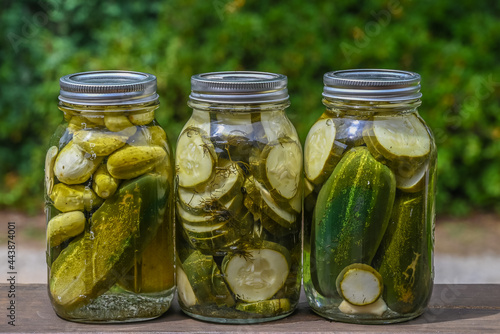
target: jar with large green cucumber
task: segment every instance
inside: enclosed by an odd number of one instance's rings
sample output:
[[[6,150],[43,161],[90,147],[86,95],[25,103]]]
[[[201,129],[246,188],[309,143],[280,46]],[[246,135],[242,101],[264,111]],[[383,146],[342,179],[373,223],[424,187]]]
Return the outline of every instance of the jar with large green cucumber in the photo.
[[[304,148],[304,283],[308,303],[315,312],[326,318],[344,322],[377,324],[399,322],[414,318],[423,313],[429,300],[433,283],[434,212],[436,172],[436,147],[431,132],[416,110],[421,105],[420,76],[416,73],[392,70],[368,70],[337,71],[325,73],[323,99],[326,110],[310,129]]]
[[[188,105],[193,108],[193,113],[179,135],[176,152],[176,221],[177,281],[180,306],[185,313],[197,319],[225,323],[251,323],[275,320],[291,314],[297,306],[300,292],[301,274],[302,197],[303,193],[302,148],[295,129],[285,114],[285,108],[289,106],[286,76],[262,72],[218,72],[196,75],[191,78],[192,90]]]
[[[73,74],[62,77],[60,83],[59,109],[64,113],[64,119],[51,139],[45,162],[45,206],[47,217],[47,255],[49,295],[54,309],[61,318],[79,322],[121,322],[140,321],[155,318],[163,314],[169,307],[175,292],[174,275],[174,173],[173,158],[166,134],[155,119],[155,113],[159,106],[155,76],[145,73],[122,71],[99,71]]]

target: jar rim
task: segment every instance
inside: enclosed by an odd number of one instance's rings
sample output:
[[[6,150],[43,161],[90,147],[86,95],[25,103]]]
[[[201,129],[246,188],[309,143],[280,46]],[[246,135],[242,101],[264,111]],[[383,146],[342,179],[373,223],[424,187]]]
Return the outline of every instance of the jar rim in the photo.
[[[60,78],[60,91],[59,100],[66,103],[81,105],[113,105],[136,104],[147,103],[158,99],[158,94],[156,93],[157,83],[156,76],[146,73],[132,71],[110,70],[96,71],[83,72],[66,75]]]
[[[412,100],[421,98],[420,85],[421,78],[418,73],[406,71],[386,69],[351,69],[349,70],[341,70],[329,72],[324,75],[324,87],[323,96],[328,99],[338,99],[364,101],[401,101]]]
[[[287,79],[285,75],[267,72],[249,71],[224,71],[220,72],[211,72],[193,75],[191,78],[191,90],[190,99],[201,102],[236,104],[246,104],[267,103],[280,102],[288,100]]]

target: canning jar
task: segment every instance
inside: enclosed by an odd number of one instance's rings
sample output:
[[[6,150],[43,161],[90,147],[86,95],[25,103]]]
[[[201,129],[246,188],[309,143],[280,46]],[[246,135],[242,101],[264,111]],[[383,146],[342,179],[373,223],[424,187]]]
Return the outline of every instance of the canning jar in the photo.
[[[436,173],[436,149],[432,134],[417,110],[421,103],[420,76],[416,73],[391,70],[346,70],[325,73],[323,99],[326,109],[310,130],[304,146],[305,195],[304,208],[305,239],[304,246],[304,285],[309,304],[316,313],[333,320],[357,323],[388,323],[405,321],[422,314],[429,300],[433,283],[434,208]]]
[[[146,320],[160,316],[168,309],[175,291],[174,282],[173,210],[174,206],[173,179],[173,158],[166,134],[155,119],[155,111],[159,105],[156,89],[156,77],[150,74],[124,71],[100,71],[67,75],[60,79],[59,109],[64,113],[64,119],[51,139],[45,162],[45,206],[47,218],[47,254],[49,295],[55,312],[64,319],[81,322],[121,322]]]
[[[301,278],[302,148],[295,129],[285,114],[285,108],[289,106],[286,76],[261,72],[220,72],[196,75],[191,78],[192,90],[188,104],[194,111],[178,137],[175,160],[177,189],[176,218],[177,278],[179,301],[183,311],[194,318],[215,322],[236,323],[254,323],[282,318],[292,313],[298,302]]]

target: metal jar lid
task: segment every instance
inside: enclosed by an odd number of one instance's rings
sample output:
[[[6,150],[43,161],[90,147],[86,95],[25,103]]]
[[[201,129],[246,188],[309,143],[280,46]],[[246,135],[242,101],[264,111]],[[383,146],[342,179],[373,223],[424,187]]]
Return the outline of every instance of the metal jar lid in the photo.
[[[336,99],[366,101],[386,101],[391,102],[412,100],[421,98],[420,87],[420,75],[416,73],[396,70],[374,69],[356,69],[352,70],[342,70],[329,72],[324,75],[324,87],[323,96],[328,99]]]
[[[111,70],[109,71],[97,71],[77,73],[64,76],[60,79],[60,91],[59,100],[66,103],[82,105],[114,105],[137,104],[151,102],[157,100],[158,96],[156,92],[157,82],[155,75],[140,72]]]
[[[212,103],[243,104],[263,103],[280,102],[288,100],[287,77],[283,75],[265,72],[243,71],[230,71],[226,72],[214,72],[194,75],[191,79],[191,90],[190,99],[195,101]]]

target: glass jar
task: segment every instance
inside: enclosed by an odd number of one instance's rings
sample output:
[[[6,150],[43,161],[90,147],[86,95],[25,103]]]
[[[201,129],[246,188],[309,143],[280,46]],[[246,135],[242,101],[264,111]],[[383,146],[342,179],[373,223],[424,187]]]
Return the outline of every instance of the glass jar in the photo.
[[[47,254],[49,295],[55,312],[64,319],[81,322],[122,322],[146,320],[158,317],[168,309],[175,291],[174,283],[173,208],[173,158],[166,134],[155,120],[155,112],[159,104],[156,92],[156,77],[150,74],[124,71],[100,71],[67,75],[60,79],[59,109],[64,113],[64,119],[51,139],[45,162],[45,207],[47,218]]]
[[[326,110],[312,127],[306,139],[305,148],[304,251],[304,285],[309,304],[316,313],[329,319],[346,322],[372,324],[400,322],[414,318],[423,312],[430,298],[433,282],[434,211],[436,172],[436,149],[432,134],[416,110],[421,105],[420,76],[416,73],[388,70],[345,70],[325,74],[323,100]]]
[[[188,105],[194,110],[178,138],[176,151],[177,199],[176,216],[177,280],[179,299],[182,310],[193,318],[222,323],[254,323],[279,319],[292,313],[299,300],[301,274],[302,148],[295,129],[285,114],[285,108],[289,106],[286,76],[261,72],[220,72],[196,75],[191,78],[192,91]]]

